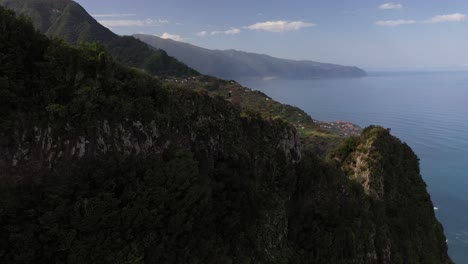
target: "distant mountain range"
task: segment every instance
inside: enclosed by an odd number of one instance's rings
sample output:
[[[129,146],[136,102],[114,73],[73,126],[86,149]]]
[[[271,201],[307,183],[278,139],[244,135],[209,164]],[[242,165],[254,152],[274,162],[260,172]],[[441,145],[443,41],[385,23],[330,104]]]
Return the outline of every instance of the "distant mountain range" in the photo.
[[[347,66],[303,60],[299,61],[293,60],[275,58],[267,55],[251,53],[234,50],[212,50],[199,47],[190,44],[162,38],[152,35],[136,34],[135,37],[156,48],[165,50],[169,55],[174,57],[203,74],[209,75],[226,79],[251,78],[275,78],[298,79],[330,78],[343,77],[361,77],[366,75],[366,72],[356,67]]]
[[[85,9],[75,2],[70,0],[0,0],[0,5],[4,6],[15,11],[16,13],[30,17],[33,24],[36,29],[50,37],[57,37],[71,43],[78,44],[84,42],[92,42],[97,41],[104,45],[115,59],[119,62],[130,66],[143,69],[149,73],[155,75],[193,75],[198,73],[175,59],[167,55],[165,51],[152,48],[146,44],[130,36],[119,36],[97,22]]]
[[[135,35],[138,40],[130,36],[119,36],[97,22],[87,11],[74,1],[68,0],[0,0],[0,4],[30,18],[36,29],[50,37],[59,37],[68,42],[78,44],[82,42],[91,42],[96,41],[102,43],[118,62],[134,67],[143,69],[151,74],[160,76],[171,75],[175,76],[186,75],[195,75],[201,73],[225,79],[254,78],[272,78],[305,79],[345,77],[359,77],[367,75],[364,71],[358,68],[310,61],[298,61],[275,58],[270,56],[233,50],[210,50],[184,43],[149,35]]]

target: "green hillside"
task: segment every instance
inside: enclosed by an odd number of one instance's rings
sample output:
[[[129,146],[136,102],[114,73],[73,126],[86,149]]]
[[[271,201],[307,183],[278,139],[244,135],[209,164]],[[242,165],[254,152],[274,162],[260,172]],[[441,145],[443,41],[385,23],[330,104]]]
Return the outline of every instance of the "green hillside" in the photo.
[[[115,60],[127,66],[143,69],[150,73],[158,75],[168,88],[175,87],[194,89],[206,89],[211,96],[220,96],[239,106],[245,111],[261,112],[262,116],[275,119],[279,118],[293,125],[298,129],[301,139],[317,152],[324,155],[343,140],[343,136],[356,135],[360,133],[360,128],[356,126],[353,131],[347,131],[340,127],[328,123],[327,126],[333,129],[324,129],[306,113],[296,107],[282,104],[273,100],[262,93],[256,92],[246,89],[235,83],[212,77],[192,74],[190,69],[169,56],[162,50],[155,50],[150,48],[144,43],[128,36],[119,37],[101,25],[80,6],[71,0],[60,0],[56,1],[46,0],[0,0],[0,3],[31,19],[35,27],[49,36],[59,38],[73,44],[84,42],[98,42],[103,44]],[[227,98],[230,91],[233,98]]]
[[[359,137],[351,138],[328,159],[319,159],[312,151],[304,150],[295,128],[280,119],[263,118],[261,114],[242,109],[202,90],[172,87],[168,90],[161,81],[143,72],[117,64],[103,46],[92,44],[71,46],[59,40],[51,40],[36,32],[31,24],[0,7],[0,184],[0,263],[390,263],[451,263],[441,226],[436,220],[431,202],[420,175],[417,158],[411,150],[383,128],[370,127]],[[357,160],[367,155],[367,182],[355,177]],[[375,180],[382,184],[371,184]]]
[[[15,11],[20,14],[30,18],[36,28],[43,33],[50,37],[58,37],[70,43],[77,44],[84,42],[98,42],[105,46],[116,61],[120,62],[132,67],[140,68],[153,75],[164,76],[189,76],[198,74],[195,70],[191,69],[182,63],[167,55],[165,51],[152,48],[140,41],[132,37],[122,37],[115,34],[100,24],[83,9],[80,5],[73,1],[69,0],[0,0],[0,4]]]

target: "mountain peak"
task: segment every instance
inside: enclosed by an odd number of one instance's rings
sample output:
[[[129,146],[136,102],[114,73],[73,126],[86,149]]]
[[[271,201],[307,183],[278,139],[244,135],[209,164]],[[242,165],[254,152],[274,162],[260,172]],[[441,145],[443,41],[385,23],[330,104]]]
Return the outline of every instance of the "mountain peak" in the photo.
[[[197,75],[198,73],[170,56],[164,51],[150,47],[146,44],[132,37],[123,37],[119,36],[100,24],[82,7],[76,2],[69,0],[0,0],[0,4],[14,11],[19,14],[24,15],[30,18],[36,29],[50,37],[59,37],[70,43],[77,44],[85,42],[98,42],[105,46],[116,60],[127,65],[143,69],[149,73],[155,75]]]

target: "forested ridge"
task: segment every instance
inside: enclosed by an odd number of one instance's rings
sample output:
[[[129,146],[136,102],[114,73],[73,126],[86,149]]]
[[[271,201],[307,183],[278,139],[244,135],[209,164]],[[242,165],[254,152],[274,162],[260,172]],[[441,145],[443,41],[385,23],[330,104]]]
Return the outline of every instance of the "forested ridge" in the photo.
[[[281,119],[266,118],[253,111],[244,111],[220,97],[213,97],[202,89],[183,89],[154,78],[141,70],[126,67],[116,62],[106,48],[98,44],[70,45],[58,39],[49,39],[35,30],[28,20],[0,7],[0,262],[5,263],[436,263],[450,263],[442,228],[435,218],[431,202],[419,173],[418,161],[411,149],[380,127],[368,127],[361,136],[350,138],[327,158],[318,158],[312,149],[302,145],[295,128]],[[368,158],[369,180],[382,179],[383,185],[366,185],[354,175],[356,159],[364,155]],[[372,190],[378,193],[383,187],[384,195],[374,196]]]
[[[246,111],[260,112],[264,118],[280,118],[298,127],[301,139],[309,145],[315,148],[318,152],[325,153],[333,146],[337,145],[343,140],[339,136],[347,133],[334,128],[329,131],[322,130],[319,124],[303,111],[295,107],[276,102],[264,94],[241,86],[235,82],[199,74],[166,54],[164,50],[153,49],[144,43],[129,36],[118,36],[100,24],[78,4],[70,0],[0,0],[0,4],[12,9],[19,15],[31,20],[35,28],[49,37],[61,39],[70,44],[75,45],[90,43],[98,43],[106,48],[112,58],[123,65],[143,70],[163,81],[172,80],[170,85],[188,89],[200,89],[207,90],[209,95],[227,97],[230,92],[232,96],[231,102],[239,106]]]
[[[128,36],[119,36],[100,24],[91,16],[78,4],[73,1],[67,0],[0,0],[0,4],[6,7],[14,10],[18,13],[29,18],[39,31],[50,37],[54,37],[62,39],[70,43],[77,44],[89,42],[98,42],[106,48],[116,61],[132,67],[140,68],[153,75],[164,76],[196,76],[198,73],[184,64],[171,57],[163,50],[152,48],[143,42],[132,37]]]

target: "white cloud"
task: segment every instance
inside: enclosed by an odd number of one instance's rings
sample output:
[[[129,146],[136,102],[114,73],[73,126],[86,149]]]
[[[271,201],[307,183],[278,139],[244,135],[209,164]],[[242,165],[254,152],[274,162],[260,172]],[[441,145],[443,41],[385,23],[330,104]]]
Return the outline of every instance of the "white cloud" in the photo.
[[[231,29],[223,31],[213,31],[209,34],[214,35],[222,35],[220,34],[229,35],[233,35],[238,34],[242,31],[238,28],[231,28]]]
[[[401,19],[399,20],[386,20],[376,21],[375,24],[381,26],[387,26],[392,27],[409,24],[414,24],[418,22],[415,20],[405,20]]]
[[[129,17],[136,16],[136,14],[120,14],[114,13],[116,14],[95,14],[91,15],[92,17],[97,18],[114,17]]]
[[[466,16],[465,14],[457,13],[453,13],[455,14],[438,15],[433,17],[429,19],[424,21],[426,23],[434,23],[453,22],[458,22],[466,20]]]
[[[317,24],[300,21],[290,21],[280,20],[276,21],[271,21],[261,22],[248,26],[244,27],[251,30],[262,30],[272,32],[278,32],[293,31],[308,27],[317,26],[315,25]]]
[[[177,41],[183,41],[183,39],[180,35],[176,35],[170,34],[166,32],[161,35],[161,38],[166,39],[171,39]]]
[[[165,19],[159,19],[157,20],[159,24],[169,24],[169,20]]]
[[[213,31],[209,32],[205,31],[198,32],[196,35],[200,37],[204,37],[208,35],[213,35],[211,36],[220,35],[235,35],[241,33],[241,29],[237,28],[231,28],[231,29],[223,31]]]
[[[91,15],[95,18],[101,18],[118,17],[129,17],[136,16],[136,14],[120,14],[115,13],[111,14],[93,14]]]
[[[379,9],[384,10],[401,9],[403,6],[400,4],[395,3],[391,2],[387,3],[386,3],[379,6]]]
[[[98,22],[104,26],[109,27],[129,27],[133,26],[135,27],[152,26],[169,23],[169,21],[164,19],[150,19],[142,20],[122,19],[112,19],[110,20],[99,20]]]
[[[120,27],[137,26],[141,26],[145,25],[145,21],[141,20],[99,20],[98,22],[104,26],[109,27]]]
[[[224,33],[228,35],[233,35],[238,34],[242,31],[238,28],[232,28],[230,29],[225,31]]]
[[[260,30],[272,32],[278,32],[293,31],[308,27],[316,26],[317,24],[300,21],[291,21],[280,20],[276,21],[272,21],[260,22],[249,26],[245,26],[241,28],[253,30]],[[200,37],[204,37],[210,35],[214,36],[217,35],[235,35],[241,33],[243,29],[233,27],[228,30],[222,31],[212,31],[210,32],[206,31],[202,31],[195,34]]]

